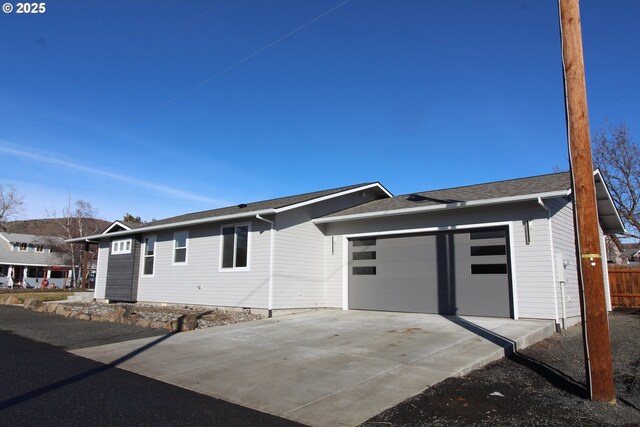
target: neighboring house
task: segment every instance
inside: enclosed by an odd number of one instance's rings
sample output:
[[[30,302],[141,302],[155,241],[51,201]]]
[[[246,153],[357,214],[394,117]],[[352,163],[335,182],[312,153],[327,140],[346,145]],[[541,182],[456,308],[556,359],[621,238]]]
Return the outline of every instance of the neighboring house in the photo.
[[[640,262],[640,248],[637,247],[637,244],[630,244],[631,247],[626,247],[622,254],[621,253],[622,263],[627,264],[631,262]]]
[[[101,234],[73,240],[96,242],[100,245],[95,297],[106,300],[193,304],[272,310],[335,308],[526,318],[553,319],[563,327],[579,320],[580,310],[574,239],[572,198],[569,173],[560,173],[393,197],[380,183],[370,183],[190,214],[133,226],[117,221]],[[600,174],[594,172],[604,254],[604,234],[622,232],[623,226]]]
[[[58,247],[64,244],[63,239],[57,237],[41,236],[26,234],[0,232],[0,287],[12,287],[39,288],[43,287],[43,279],[48,288],[64,288],[67,284],[70,267],[63,265],[60,255],[53,251],[50,244],[55,242]]]
[[[623,263],[623,259],[624,245],[620,241],[616,235],[607,235],[605,238],[606,248],[607,262],[611,264],[619,264]],[[624,263],[628,262],[625,258]]]

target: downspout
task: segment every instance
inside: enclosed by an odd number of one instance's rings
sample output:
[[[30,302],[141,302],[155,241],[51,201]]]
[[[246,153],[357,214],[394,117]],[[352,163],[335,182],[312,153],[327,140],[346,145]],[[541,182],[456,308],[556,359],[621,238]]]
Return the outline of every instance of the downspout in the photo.
[[[273,274],[274,258],[273,254],[274,250],[274,241],[275,237],[274,232],[274,221],[267,219],[263,217],[256,213],[256,219],[266,222],[270,224],[270,250],[269,269],[268,292],[268,317],[271,318],[272,317],[273,303]]]
[[[555,255],[554,250],[553,235],[551,221],[551,216],[549,208],[544,204],[541,197],[538,197],[537,201],[540,206],[546,211],[547,215],[547,222],[550,241],[550,250],[552,270],[553,293],[554,301],[554,310],[555,314],[556,330],[559,331],[560,320],[559,318],[557,298],[556,270]],[[563,297],[562,295],[564,305],[564,294]],[[564,312],[563,315],[564,318]]]

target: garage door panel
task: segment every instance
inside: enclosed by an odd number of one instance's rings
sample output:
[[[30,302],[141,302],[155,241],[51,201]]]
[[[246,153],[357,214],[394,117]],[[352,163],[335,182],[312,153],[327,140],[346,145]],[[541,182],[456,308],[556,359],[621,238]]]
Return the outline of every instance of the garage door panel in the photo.
[[[354,253],[362,250],[363,246],[350,245],[349,308],[468,315],[477,315],[510,317],[512,312],[509,272],[508,242],[506,229],[478,230],[386,237],[378,237],[373,245],[366,246],[367,250],[376,252],[376,259],[362,260],[353,260]],[[369,265],[376,273],[367,275],[355,274],[351,267]]]

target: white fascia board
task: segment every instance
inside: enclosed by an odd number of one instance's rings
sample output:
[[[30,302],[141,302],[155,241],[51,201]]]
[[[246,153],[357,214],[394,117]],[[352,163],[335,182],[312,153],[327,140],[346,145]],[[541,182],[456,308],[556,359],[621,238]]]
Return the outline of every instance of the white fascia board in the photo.
[[[540,198],[563,197],[569,195],[569,190],[561,190],[557,191],[508,197],[481,200],[466,202],[460,202],[438,205],[434,205],[399,209],[338,216],[325,218],[319,218],[312,221],[317,224],[375,218],[389,216],[402,215],[442,210],[453,209],[510,203],[531,200],[536,200]]]
[[[324,196],[312,199],[280,208],[275,209],[275,212],[278,213],[302,207],[308,205],[320,202],[345,195],[350,194],[361,191],[376,187],[382,191],[389,197],[393,197],[392,193],[391,193],[378,182],[370,184],[361,186],[340,192],[331,194]]]
[[[113,227],[118,226],[122,227],[123,228],[128,231],[129,230],[131,230],[131,228],[117,220],[113,222],[102,234],[107,234]]]
[[[7,243],[11,244],[11,243],[4,235],[4,233],[0,233],[0,237],[6,241]]]
[[[194,220],[184,221],[145,227],[111,233],[104,235],[102,234],[82,237],[66,240],[67,243],[75,243],[114,237],[138,234],[144,234],[156,231],[189,226],[237,219],[251,217],[258,215],[272,214],[276,213],[274,209],[267,209],[265,210],[255,211],[238,214],[233,214],[221,216],[202,218]]]
[[[605,193],[608,200],[615,213],[616,218],[623,233],[626,233],[626,230],[622,221],[619,215],[618,209],[616,207],[613,201],[607,185],[599,169],[596,169],[593,173],[595,181],[596,177],[602,184],[605,190]],[[597,187],[596,190],[597,193]]]

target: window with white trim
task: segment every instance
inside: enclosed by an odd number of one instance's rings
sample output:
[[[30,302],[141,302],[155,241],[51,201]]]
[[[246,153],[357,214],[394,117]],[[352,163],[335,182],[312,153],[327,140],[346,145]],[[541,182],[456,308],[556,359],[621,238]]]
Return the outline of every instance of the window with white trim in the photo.
[[[188,235],[188,231],[180,231],[174,233],[174,247],[173,264],[186,264],[187,260],[187,249]]]
[[[154,271],[155,250],[156,242],[156,238],[155,234],[150,236],[146,236],[144,240],[143,263],[143,270],[142,274],[146,276],[152,276]]]
[[[41,244],[36,244],[35,247],[35,252],[40,253],[44,253],[45,250],[43,245]]]
[[[26,252],[28,249],[28,244],[26,243],[17,243],[15,246],[16,250],[22,252]]]
[[[114,255],[127,254],[131,253],[132,245],[132,239],[125,239],[119,240],[112,241],[112,247],[111,254]]]
[[[221,256],[221,269],[245,269],[248,267],[249,233],[249,224],[225,226],[221,228],[222,245]]]

